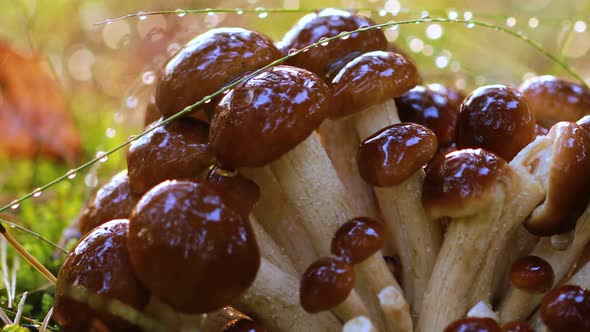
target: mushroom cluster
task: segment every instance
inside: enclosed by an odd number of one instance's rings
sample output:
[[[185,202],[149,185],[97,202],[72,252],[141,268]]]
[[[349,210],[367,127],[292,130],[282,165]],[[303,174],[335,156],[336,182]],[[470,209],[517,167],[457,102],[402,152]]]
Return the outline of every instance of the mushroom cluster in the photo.
[[[590,92],[578,84],[547,76],[537,77],[517,88],[499,84],[480,87],[469,94],[437,83],[423,84],[415,64],[406,55],[392,52],[381,29],[365,29],[299,53],[292,51],[374,23],[365,16],[328,8],[303,17],[277,44],[261,33],[240,28],[212,29],[190,41],[163,66],[149,111],[148,132],[131,144],[127,152],[127,170],[116,175],[97,192],[78,221],[82,238],[68,256],[58,275],[55,317],[64,330],[150,330],[150,325],[128,320],[107,303],[116,302],[170,330],[237,331],[449,331],[590,331],[590,265],[583,254],[590,240],[590,115]],[[233,88],[172,122],[161,122],[230,84]],[[106,305],[93,305],[71,295],[78,287],[99,295]],[[267,65],[284,57],[286,61],[261,71]]]

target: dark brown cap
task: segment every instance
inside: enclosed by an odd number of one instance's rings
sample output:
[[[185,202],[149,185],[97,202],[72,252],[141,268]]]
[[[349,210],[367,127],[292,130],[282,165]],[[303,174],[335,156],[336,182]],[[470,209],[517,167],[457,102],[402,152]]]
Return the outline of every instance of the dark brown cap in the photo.
[[[256,75],[230,90],[220,102],[212,119],[209,140],[219,164],[228,169],[235,169],[243,167],[261,167],[279,158],[309,136],[327,116],[330,111],[332,100],[332,95],[327,85],[314,74],[306,70],[289,66],[276,66]]]
[[[401,123],[384,128],[363,141],[359,147],[357,154],[357,163],[361,177],[369,184],[380,187],[388,187],[400,184],[426,164],[434,155],[437,149],[436,137],[432,131],[421,125],[410,123]]]
[[[181,111],[186,107],[193,104],[214,93],[244,73],[256,70],[280,58],[282,54],[274,45],[271,39],[260,33],[240,28],[220,28],[211,30],[198,36],[189,42],[169,60],[162,70],[156,88],[155,100],[159,110],[166,118]],[[209,111],[213,109],[215,103],[204,104],[203,109]]]
[[[95,319],[100,321],[112,331],[125,331],[132,328],[131,323],[102,311],[92,310],[87,304],[72,300],[68,294],[72,286],[81,287],[90,292],[97,294],[106,300],[114,299],[141,311],[148,302],[149,294],[141,284],[132,269],[127,249],[127,234],[129,226],[129,220],[119,219],[104,223],[85,236],[68,255],[58,274],[55,294],[54,319],[65,331],[89,331]]]
[[[362,111],[371,106],[382,103],[390,99],[401,95],[415,86],[420,80],[415,64],[409,59],[400,54],[382,51],[373,51],[361,55],[353,59],[344,66],[332,80],[334,98],[338,101],[339,107],[337,112],[330,114],[336,117],[344,116]]]
[[[460,105],[466,97],[466,95],[464,91],[455,88],[448,85],[444,85],[439,83],[431,83],[427,85],[427,88],[438,93],[445,95],[451,104],[458,110],[460,109]]]
[[[521,92],[511,87],[503,85],[488,85],[477,89],[462,103],[456,126],[456,140],[458,148],[483,148],[492,152],[509,161],[523,148],[535,138],[535,116],[528,106],[526,100]]]
[[[496,195],[496,186],[505,178],[513,174],[506,161],[492,153],[482,149],[465,149],[449,153],[444,158],[436,159],[427,171],[423,184],[422,202],[427,213],[434,219],[442,217],[458,217],[471,215],[487,207]]]
[[[144,118],[144,126],[146,127],[162,118],[162,115],[158,109],[157,105],[155,104],[155,100],[151,99],[147,104],[145,109]]]
[[[260,257],[257,244],[248,221],[232,208],[228,203],[222,188],[208,182],[196,180],[192,182],[186,181],[167,181],[158,185],[146,193],[138,203],[131,216],[128,245],[132,265],[139,279],[152,293],[178,311],[186,313],[203,313],[217,309],[228,303],[248,288],[253,281],[260,264]]]
[[[543,299],[540,310],[543,323],[553,332],[590,331],[590,292],[578,286],[570,285],[564,285],[549,292]]]
[[[244,177],[240,174],[236,172],[227,172],[215,167],[208,175],[207,180],[224,188],[227,197],[234,210],[235,210],[247,218],[260,198],[260,189],[256,183]]]
[[[584,116],[590,113],[590,91],[578,83],[570,82],[554,76],[547,75],[535,77],[523,83],[519,88],[524,94],[531,109],[535,113],[536,120],[548,128],[557,122],[562,121],[575,121]]]
[[[535,331],[527,322],[521,321],[512,321],[514,322],[509,322],[503,325],[502,328],[502,332],[535,332]]]
[[[88,205],[80,217],[78,224],[81,234],[85,234],[94,228],[108,221],[115,219],[124,219],[128,218],[133,208],[141,196],[132,192],[129,183],[129,179],[126,171],[122,171],[116,175],[100,188],[95,195],[90,201]]]
[[[266,332],[267,330],[261,324],[250,319],[242,318],[240,319],[236,319],[229,322],[223,328],[222,332]]]
[[[524,224],[529,232],[541,236],[548,236],[563,233],[573,229],[578,218],[586,207],[590,196],[590,178],[588,174],[590,170],[590,143],[587,139],[587,132],[580,126],[571,122],[559,122],[553,126],[547,135],[553,142],[551,160],[539,161],[550,163],[547,177],[545,179],[546,197],[543,203],[533,211]]]
[[[585,131],[589,142],[590,140],[590,115],[586,115],[578,120],[576,123],[577,124],[583,128]]]
[[[430,89],[429,87],[421,86],[417,86],[394,100],[395,101],[400,119],[405,122],[411,122],[420,124],[425,126],[432,130],[436,135],[440,146],[445,146],[450,144],[454,141],[456,120],[460,109],[444,93]]]
[[[329,8],[318,12],[309,14],[300,19],[284,36],[278,45],[285,55],[292,49],[298,50],[319,41],[323,38],[334,37],[341,33],[355,30],[363,26],[367,27],[374,25],[373,21],[363,16],[336,9]],[[387,49],[387,41],[382,29],[372,29],[359,33],[355,33],[347,37],[335,40],[324,46],[319,46],[299,54],[288,60],[287,64],[306,69],[311,71],[322,77],[326,74],[329,65],[355,51],[364,52]]]
[[[331,253],[339,257],[349,260],[353,265],[361,262],[376,252],[382,249],[385,237],[385,230],[383,225],[378,221],[368,217],[359,217],[350,220],[340,226],[332,238],[331,247]]]
[[[490,318],[471,317],[458,320],[452,323],[445,328],[443,332],[502,332],[497,322]]]
[[[552,287],[555,280],[555,277],[553,269],[547,261],[537,256],[525,256],[517,260],[512,264],[510,274],[510,279],[513,286],[522,290],[533,293],[543,293],[549,291]]]
[[[325,257],[319,259],[308,267],[306,271],[302,275],[300,287],[300,301],[302,306],[307,312],[314,313],[330,309],[346,300],[354,285],[355,278],[353,266],[343,258],[333,257]]]
[[[208,128],[206,124],[190,118],[186,118],[173,121],[163,126],[156,128],[137,140],[132,142],[127,153],[127,161],[130,184],[133,191],[137,193],[143,193],[162,181],[172,179],[188,179],[200,177],[213,163],[213,156],[209,149],[208,142]],[[152,126],[159,125],[155,122]]]

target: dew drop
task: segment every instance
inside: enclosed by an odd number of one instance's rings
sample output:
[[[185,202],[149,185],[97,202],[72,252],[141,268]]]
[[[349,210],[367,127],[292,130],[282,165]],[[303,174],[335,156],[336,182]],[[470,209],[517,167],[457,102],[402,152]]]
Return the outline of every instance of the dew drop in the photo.
[[[69,170],[66,174],[67,174],[67,178],[70,179],[74,179],[77,175],[76,171],[72,169],[73,170]]]
[[[459,15],[457,11],[453,10],[450,10],[447,15],[449,19],[454,20],[456,20],[457,19]]]
[[[104,21],[104,24],[108,25],[112,24],[112,20],[110,19],[108,19]]]
[[[145,12],[141,11],[137,13],[137,15],[140,21],[141,20],[146,20],[147,18],[147,14],[146,16]]]
[[[38,188],[34,190],[33,193],[33,197],[36,198],[40,197],[42,193],[42,190],[39,188]]]
[[[268,17],[268,13],[265,8],[260,7],[255,9],[256,13],[257,11],[257,17],[263,19],[267,17]]]
[[[423,11],[420,18],[420,21],[424,22],[428,22],[433,20],[432,19],[427,11]]]
[[[137,107],[139,102],[138,98],[132,95],[132,96],[127,97],[126,102],[126,106],[131,109],[135,108]]]
[[[464,25],[469,29],[470,29],[476,26],[475,25],[475,24],[471,22],[468,22]]]
[[[350,38],[350,34],[347,32],[341,32],[340,35],[340,39],[342,40],[346,40]]]
[[[211,102],[211,98],[209,98],[205,100],[204,103],[205,104],[209,104]]]
[[[236,12],[237,15],[243,15],[244,11],[240,9],[237,9]]]
[[[186,13],[184,10],[180,9],[177,9],[174,11],[178,14],[175,14],[179,17],[183,17],[187,14]]]
[[[107,161],[108,159],[108,155],[103,151],[98,151],[96,154],[96,158],[100,159],[99,160],[99,162],[103,163]]]
[[[142,82],[146,85],[151,85],[155,82],[156,78],[156,76],[154,72],[152,71],[147,71],[142,74]]]
[[[288,51],[288,55],[291,56],[292,56],[296,53],[297,53],[298,50],[294,48],[292,48]]]
[[[329,45],[329,41],[326,39],[329,39],[325,37],[321,37],[319,40],[320,45],[323,46],[327,46]]]
[[[367,31],[369,28],[370,27],[366,25],[363,25],[359,26],[358,30],[361,31]]]
[[[20,205],[17,201],[13,201],[10,206],[11,209],[15,210],[19,208],[20,206]]]
[[[128,137],[128,141],[132,141],[136,139],[137,137],[137,135],[131,135]]]

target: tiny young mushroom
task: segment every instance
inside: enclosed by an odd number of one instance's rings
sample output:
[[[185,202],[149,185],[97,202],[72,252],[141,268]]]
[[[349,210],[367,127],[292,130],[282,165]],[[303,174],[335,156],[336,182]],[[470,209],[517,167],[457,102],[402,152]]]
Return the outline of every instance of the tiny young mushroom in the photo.
[[[498,324],[494,319],[488,318],[474,317],[456,320],[444,328],[444,332],[502,332],[502,331]]]
[[[342,332],[377,332],[376,328],[372,324],[370,320],[366,317],[362,316],[358,316],[346,322],[342,328]]]
[[[512,285],[517,288],[534,293],[543,293],[549,291],[553,286],[555,279],[555,275],[551,266],[547,261],[540,257],[536,256],[525,256],[515,261],[512,265],[510,272],[510,278]]]

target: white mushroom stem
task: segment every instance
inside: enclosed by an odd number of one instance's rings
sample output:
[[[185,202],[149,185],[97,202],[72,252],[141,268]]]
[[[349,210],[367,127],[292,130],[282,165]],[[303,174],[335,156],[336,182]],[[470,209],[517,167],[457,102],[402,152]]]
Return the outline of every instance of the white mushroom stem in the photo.
[[[270,331],[339,331],[343,325],[329,312],[324,312],[313,314],[306,313],[299,303],[299,281],[291,275],[283,271],[262,257],[261,265],[255,280],[247,291],[233,302],[232,306],[253,317]]]
[[[342,332],[377,332],[377,329],[372,325],[370,320],[366,317],[364,316],[360,316],[352,319],[347,322],[343,327]]]
[[[294,267],[289,258],[273,239],[267,233],[258,222],[255,217],[251,216],[250,219],[250,223],[256,239],[261,255],[266,259],[282,270],[296,278],[299,274],[296,272]]]
[[[471,308],[468,312],[466,316],[469,317],[490,318],[496,321],[498,321],[498,317],[496,312],[493,311],[491,306],[488,302],[480,301]]]

